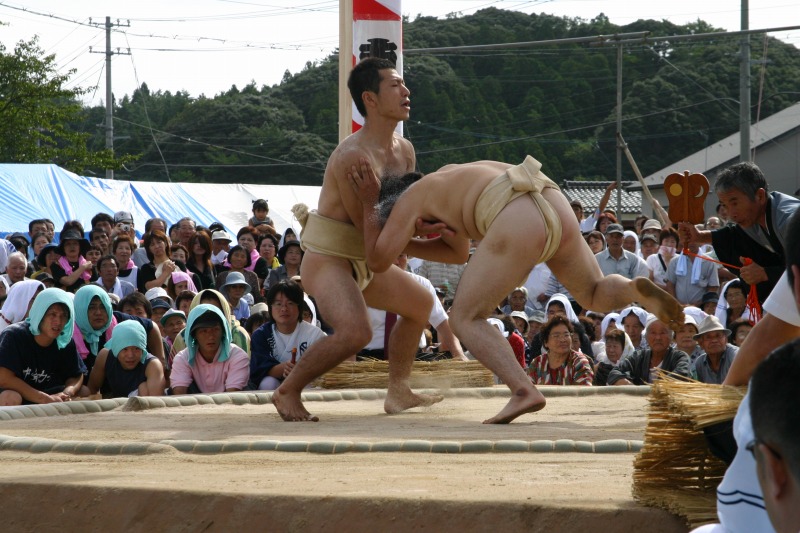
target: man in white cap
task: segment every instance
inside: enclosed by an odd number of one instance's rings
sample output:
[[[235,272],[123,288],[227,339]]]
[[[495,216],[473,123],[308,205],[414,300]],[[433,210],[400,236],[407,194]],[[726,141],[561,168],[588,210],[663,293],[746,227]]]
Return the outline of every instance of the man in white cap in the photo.
[[[212,235],[212,252],[211,259],[212,265],[219,265],[223,263],[227,257],[229,248],[232,240],[229,234],[223,230],[219,231],[215,231]]]
[[[722,384],[738,352],[738,347],[727,342],[730,335],[730,330],[726,329],[714,315],[709,315],[698,325],[698,333],[693,337],[706,352],[695,360],[692,372],[694,378],[704,383]]]

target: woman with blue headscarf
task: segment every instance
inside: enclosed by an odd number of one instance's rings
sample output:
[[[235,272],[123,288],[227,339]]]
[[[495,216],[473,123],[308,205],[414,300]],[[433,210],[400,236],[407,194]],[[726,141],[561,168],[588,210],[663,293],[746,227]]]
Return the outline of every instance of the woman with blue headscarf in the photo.
[[[52,288],[44,290],[36,297],[25,322],[13,324],[0,333],[0,406],[68,401],[80,392],[86,368],[78,355],[72,336],[74,317],[72,295],[60,289]]]
[[[88,284],[78,289],[75,294],[74,301],[75,317],[74,338],[77,349],[88,370],[92,370],[99,352],[112,337],[114,331],[118,324],[130,320],[138,321],[144,328],[147,335],[147,351],[161,360],[163,365],[163,344],[159,329],[147,318],[142,318],[113,310],[108,293],[101,287],[95,284]]]
[[[190,311],[184,333],[187,343],[186,347],[175,355],[170,376],[170,383],[174,394],[201,393],[207,394],[214,393],[240,391],[247,385],[250,373],[249,356],[246,352],[231,342],[231,329],[227,318],[219,308],[210,304],[199,304]]]
[[[90,394],[101,393],[103,398],[143,396],[162,396],[166,387],[163,365],[155,356],[147,352],[147,335],[143,326],[133,319],[119,324],[114,328],[112,337],[106,344],[106,348],[100,350],[90,375],[88,386]]]

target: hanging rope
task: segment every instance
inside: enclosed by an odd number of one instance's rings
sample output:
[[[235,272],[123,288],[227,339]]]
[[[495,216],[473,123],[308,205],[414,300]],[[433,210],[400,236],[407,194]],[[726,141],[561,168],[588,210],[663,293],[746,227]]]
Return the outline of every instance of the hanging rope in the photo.
[[[749,311],[749,315],[748,320],[751,325],[755,325],[762,318],[763,312],[758,297],[756,284],[750,284],[750,289],[746,299],[747,307]],[[687,256],[700,259],[718,264],[734,270],[739,270],[742,268],[720,261],[716,260],[710,257],[691,252],[688,248],[683,248],[683,254]],[[748,266],[754,262],[749,258],[743,256],[744,266]]]

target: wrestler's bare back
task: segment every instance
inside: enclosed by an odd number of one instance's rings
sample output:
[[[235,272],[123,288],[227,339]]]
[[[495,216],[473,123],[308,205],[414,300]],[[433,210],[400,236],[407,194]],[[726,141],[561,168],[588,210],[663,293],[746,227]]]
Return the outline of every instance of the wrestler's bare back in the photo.
[[[400,175],[413,171],[416,163],[413,147],[410,142],[395,134],[393,137],[391,146],[381,145],[362,128],[342,141],[330,156],[325,172],[317,209],[320,215],[339,221],[350,223],[361,229],[363,213],[361,203],[347,180],[347,169],[359,164],[361,158],[366,158],[375,170],[377,176]]]

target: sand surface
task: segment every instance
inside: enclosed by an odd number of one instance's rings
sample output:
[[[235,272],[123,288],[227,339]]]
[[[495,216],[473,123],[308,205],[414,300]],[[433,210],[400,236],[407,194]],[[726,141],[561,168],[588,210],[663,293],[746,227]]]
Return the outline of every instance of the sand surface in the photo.
[[[266,451],[206,455],[169,449],[149,455],[88,455],[0,450],[0,487],[4,500],[4,519],[12,531],[77,530],[76,519],[90,530],[163,531],[300,530],[355,531],[494,531],[498,529],[536,531],[687,531],[681,520],[663,511],[639,506],[631,498],[632,453],[500,453],[350,452],[338,454]],[[547,408],[503,427],[480,424],[506,404],[506,398],[450,398],[432,407],[389,416],[382,412],[382,400],[364,401],[309,402],[308,409],[321,417],[320,423],[284,423],[270,405],[199,406],[126,412],[119,409],[101,413],[32,418],[0,422],[0,435],[100,442],[247,441],[380,443],[389,441],[474,442],[561,440],[597,442],[611,439],[642,440],[646,417],[646,396],[617,395],[549,398]]]

